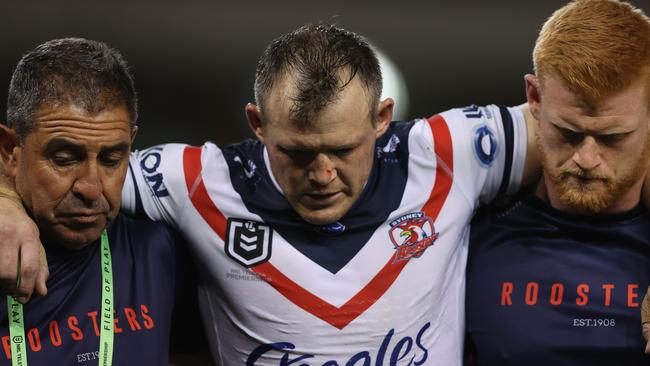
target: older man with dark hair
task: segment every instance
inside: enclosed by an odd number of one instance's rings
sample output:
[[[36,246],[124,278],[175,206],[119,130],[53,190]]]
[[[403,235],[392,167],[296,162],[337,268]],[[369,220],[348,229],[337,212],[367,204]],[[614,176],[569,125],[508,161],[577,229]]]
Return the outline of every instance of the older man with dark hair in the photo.
[[[76,38],[47,41],[25,55],[14,70],[9,93],[7,126],[0,125],[0,155],[5,173],[15,185],[18,196],[38,228],[49,262],[49,296],[34,299],[24,306],[10,297],[0,299],[0,336],[3,348],[0,365],[11,364],[51,365],[90,362],[102,365],[168,365],[170,330],[180,258],[174,243],[177,237],[162,224],[129,218],[119,214],[121,193],[127,171],[131,144],[136,133],[137,103],[133,80],[121,55],[103,43]]]

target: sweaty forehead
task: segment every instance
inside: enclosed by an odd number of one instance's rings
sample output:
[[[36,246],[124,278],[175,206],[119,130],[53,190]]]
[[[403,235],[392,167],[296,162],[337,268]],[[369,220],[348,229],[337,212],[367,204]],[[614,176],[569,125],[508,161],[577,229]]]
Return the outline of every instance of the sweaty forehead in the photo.
[[[94,143],[105,143],[118,142],[130,139],[131,127],[128,111],[123,107],[109,108],[94,114],[89,114],[79,107],[68,105],[66,106],[45,106],[39,109],[36,116],[36,126],[34,134],[46,139],[61,138],[76,140],[87,140]]]
[[[112,107],[101,110],[95,113],[89,113],[82,108],[75,105],[52,106],[44,105],[37,112],[35,119],[39,128],[54,128],[58,126],[77,124],[80,128],[82,127],[91,128],[99,130],[108,130],[118,128],[123,128],[122,125],[126,124],[126,129],[130,128],[130,118],[126,107],[122,106]]]
[[[350,122],[356,122],[361,120],[371,122],[371,110],[369,94],[360,80],[356,77],[331,100],[306,120],[296,119],[295,111],[297,107],[296,92],[296,81],[289,77],[285,77],[272,89],[264,105],[263,114],[265,123],[284,129],[290,129],[309,132],[318,132],[324,129],[330,131],[332,122],[342,126]]]

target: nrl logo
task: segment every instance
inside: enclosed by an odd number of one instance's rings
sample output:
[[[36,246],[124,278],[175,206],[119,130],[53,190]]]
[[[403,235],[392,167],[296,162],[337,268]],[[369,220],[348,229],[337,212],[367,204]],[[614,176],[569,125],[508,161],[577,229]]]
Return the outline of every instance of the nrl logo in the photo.
[[[395,247],[396,252],[395,262],[401,260],[408,260],[412,258],[419,258],[429,246],[433,245],[439,234],[435,232],[432,219],[421,212],[414,212],[402,216],[390,223],[391,228],[389,231],[389,236]]]
[[[270,227],[259,222],[234,218],[228,218],[225,242],[225,251],[228,256],[247,268],[267,261],[271,255],[272,230]]]

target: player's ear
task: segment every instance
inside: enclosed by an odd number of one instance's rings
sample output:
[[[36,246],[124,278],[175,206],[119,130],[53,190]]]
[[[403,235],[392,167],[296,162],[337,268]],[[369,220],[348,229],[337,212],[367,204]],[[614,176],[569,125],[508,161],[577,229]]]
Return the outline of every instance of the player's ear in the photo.
[[[17,166],[17,157],[20,153],[20,148],[17,135],[15,131],[4,124],[0,123],[0,157],[5,173],[14,178]]]
[[[375,124],[376,134],[376,138],[378,138],[384,134],[390,124],[392,120],[393,114],[394,102],[392,98],[387,98],[379,103],[377,110],[376,125]]]
[[[264,136],[262,126],[262,117],[261,112],[259,108],[256,104],[252,103],[248,103],[245,107],[245,111],[246,117],[248,121],[249,126],[257,138],[263,143],[264,141]]]
[[[540,108],[541,98],[539,78],[537,76],[530,74],[526,74],[524,78],[525,78],[526,87],[526,93],[529,109],[534,118],[539,121],[540,119]]]

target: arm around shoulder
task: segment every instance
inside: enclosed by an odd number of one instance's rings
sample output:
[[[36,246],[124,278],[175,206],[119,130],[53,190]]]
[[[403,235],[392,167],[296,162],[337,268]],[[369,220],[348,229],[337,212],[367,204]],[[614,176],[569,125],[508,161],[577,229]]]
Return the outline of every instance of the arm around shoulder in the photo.
[[[22,303],[28,301],[34,291],[40,295],[44,295],[48,292],[45,283],[49,274],[44,252],[39,237],[39,231],[36,225],[26,212],[16,191],[13,178],[16,167],[16,153],[20,151],[17,136],[13,130],[4,125],[0,125],[0,289],[3,293],[14,296]]]

